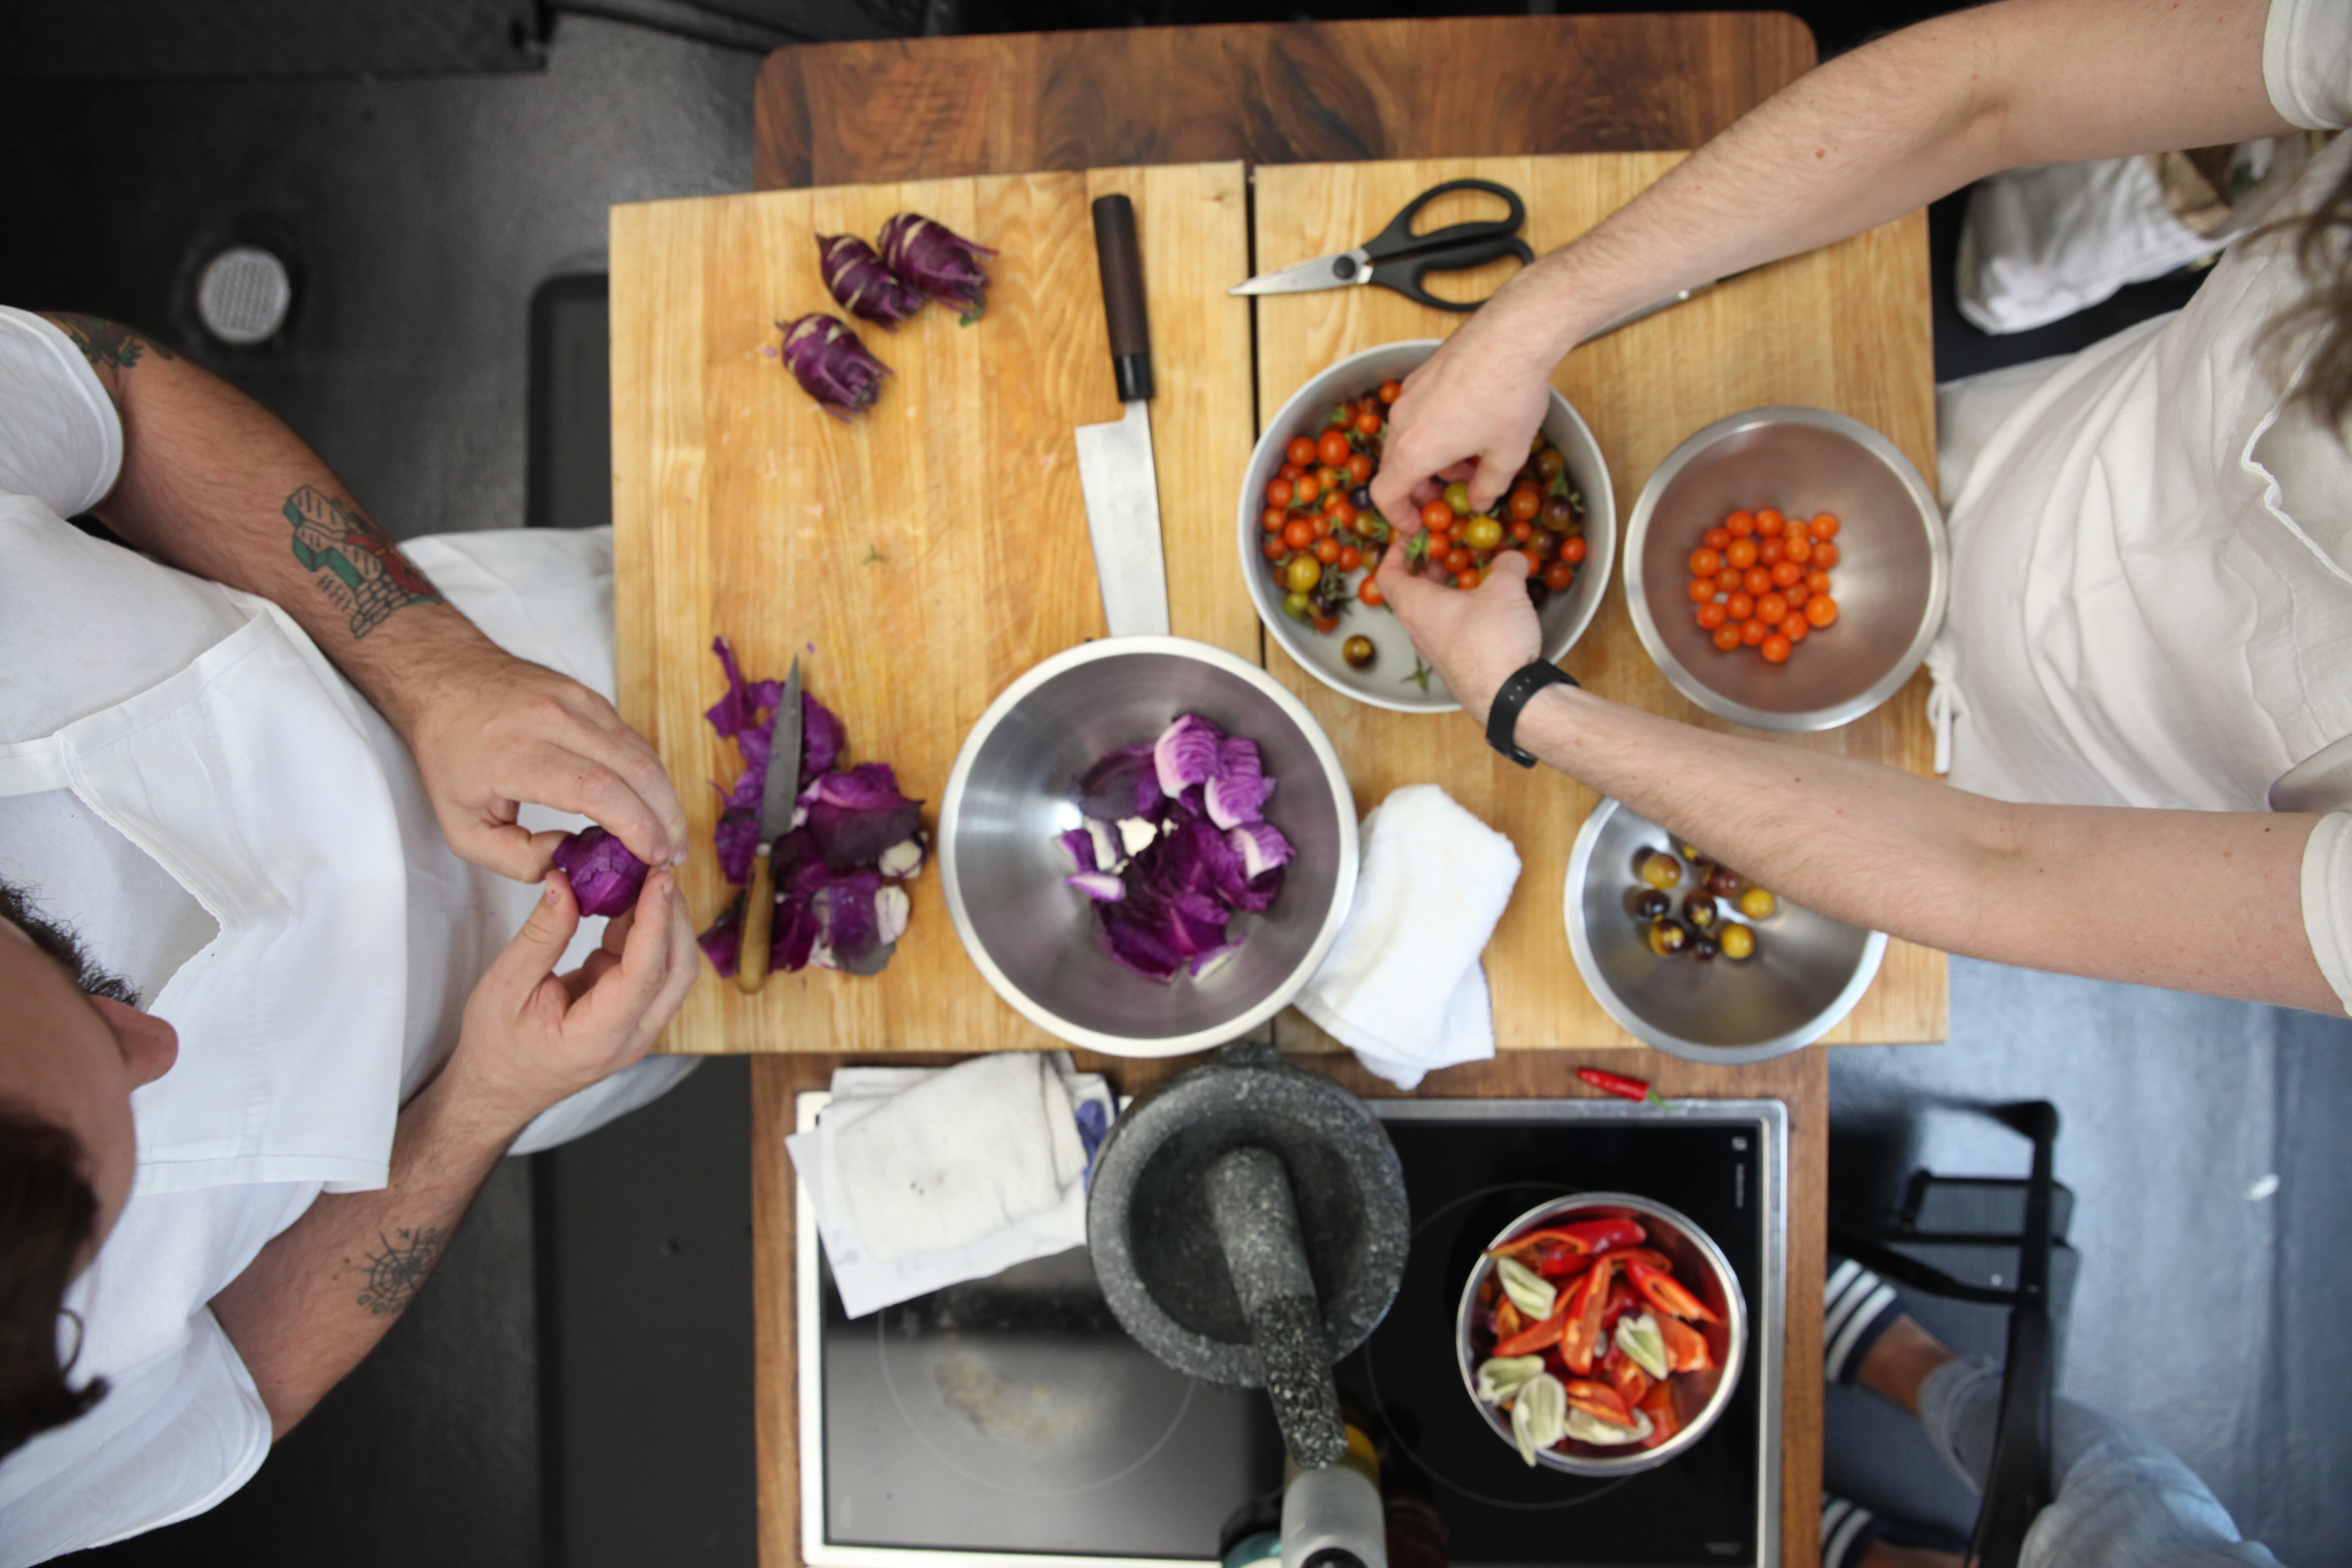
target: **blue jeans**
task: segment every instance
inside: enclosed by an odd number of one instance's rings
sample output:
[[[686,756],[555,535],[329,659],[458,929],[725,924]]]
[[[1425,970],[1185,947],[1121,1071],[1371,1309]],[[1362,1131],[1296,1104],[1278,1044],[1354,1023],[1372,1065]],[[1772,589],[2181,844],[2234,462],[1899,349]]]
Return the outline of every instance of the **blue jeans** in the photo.
[[[2227,1511],[2199,1478],[2175,1456],[2143,1435],[2070,1401],[2058,1399],[2053,1412],[2054,1501],[2037,1517],[2025,1541],[2021,1568],[2277,1568],[2277,1559],[2262,1544],[2242,1540]],[[1925,1380],[1919,1396],[1921,1419],[1932,1442],[1972,1488],[1980,1488],[1990,1462],[2000,1395],[2000,1373],[1965,1360],[1941,1366]]]

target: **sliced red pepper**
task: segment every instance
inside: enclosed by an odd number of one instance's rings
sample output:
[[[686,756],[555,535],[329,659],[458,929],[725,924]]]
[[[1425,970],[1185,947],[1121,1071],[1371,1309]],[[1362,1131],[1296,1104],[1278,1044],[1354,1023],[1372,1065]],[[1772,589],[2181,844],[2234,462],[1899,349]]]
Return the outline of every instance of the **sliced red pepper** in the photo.
[[[1523,1356],[1560,1343],[1564,1333],[1571,1320],[1575,1293],[1573,1289],[1558,1291],[1553,1312],[1546,1318],[1525,1325],[1515,1334],[1499,1342],[1494,1352],[1496,1357]]]
[[[1596,1254],[1635,1247],[1646,1240],[1646,1233],[1640,1222],[1629,1218],[1612,1217],[1582,1222],[1565,1227],[1566,1231],[1582,1243],[1586,1251]]]
[[[1563,1384],[1567,1403],[1572,1408],[1582,1410],[1599,1419],[1624,1426],[1633,1426],[1632,1409],[1616,1389],[1605,1383],[1583,1379],[1570,1379]]]
[[[1577,1077],[1585,1083],[1604,1092],[1632,1100],[1661,1104],[1665,1103],[1664,1097],[1658,1094],[1647,1080],[1599,1068],[1584,1068],[1577,1069]]]
[[[1621,1278],[1612,1283],[1603,1306],[1601,1327],[1604,1333],[1613,1329],[1618,1321],[1628,1313],[1638,1311],[1642,1304],[1630,1285]]]
[[[1571,1370],[1580,1374],[1590,1373],[1600,1346],[1601,1322],[1612,1280],[1615,1274],[1615,1259],[1604,1256],[1578,1281],[1563,1308],[1569,1319],[1560,1341],[1562,1356]]]
[[[1713,1323],[1721,1321],[1719,1315],[1702,1302],[1668,1272],[1636,1260],[1627,1266],[1634,1286],[1656,1309],[1676,1317]]]
[[[1664,1253],[1649,1247],[1628,1247],[1612,1250],[1612,1254],[1622,1264],[1629,1264],[1634,1261],[1643,1262],[1653,1268],[1671,1273],[1673,1267],[1672,1261]]]
[[[1556,1244],[1547,1243],[1538,1246],[1534,1254],[1532,1266],[1539,1276],[1552,1280],[1569,1280],[1580,1274],[1592,1261],[1591,1255],[1576,1251]]]
[[[1653,1380],[1630,1355],[1612,1346],[1611,1353],[1601,1364],[1601,1370],[1631,1407],[1637,1407],[1651,1387]]]
[[[1713,1370],[1715,1363],[1705,1336],[1684,1321],[1670,1315],[1660,1315],[1656,1320],[1660,1331],[1669,1372],[1678,1373]]]
[[[1641,1443],[1644,1448],[1655,1447],[1670,1439],[1682,1426],[1671,1382],[1663,1380],[1654,1384],[1638,1403],[1638,1409],[1650,1419],[1653,1428],[1651,1435]]]
[[[1574,1234],[1576,1226],[1538,1228],[1523,1233],[1488,1250],[1487,1257],[1516,1256],[1540,1244],[1550,1243],[1580,1254],[1588,1253],[1593,1249]]]
[[[1495,1332],[1498,1342],[1509,1340],[1523,1329],[1525,1322],[1515,1303],[1506,1295],[1498,1302],[1495,1310]]]

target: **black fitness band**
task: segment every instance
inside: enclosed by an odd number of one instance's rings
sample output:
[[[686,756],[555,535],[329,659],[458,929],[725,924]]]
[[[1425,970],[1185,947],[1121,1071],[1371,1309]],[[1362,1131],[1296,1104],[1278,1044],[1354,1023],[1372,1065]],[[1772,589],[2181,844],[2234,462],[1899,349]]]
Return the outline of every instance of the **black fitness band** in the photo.
[[[1553,664],[1538,660],[1526,665],[1507,679],[1493,699],[1486,724],[1486,739],[1495,749],[1522,767],[1533,767],[1538,760],[1536,755],[1516,744],[1513,736],[1519,712],[1536,693],[1553,684],[1579,685],[1575,679]]]

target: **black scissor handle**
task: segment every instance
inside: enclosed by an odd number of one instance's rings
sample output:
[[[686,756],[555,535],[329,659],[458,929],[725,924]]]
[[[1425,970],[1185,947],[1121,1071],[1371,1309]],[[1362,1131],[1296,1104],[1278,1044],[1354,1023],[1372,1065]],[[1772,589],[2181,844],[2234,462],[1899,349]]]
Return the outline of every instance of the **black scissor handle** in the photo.
[[[1390,226],[1362,247],[1368,258],[1376,263],[1384,258],[1495,240],[1516,234],[1525,220],[1525,206],[1516,191],[1496,183],[1476,179],[1461,179],[1439,184],[1422,193],[1393,218]],[[1417,236],[1411,227],[1412,219],[1437,197],[1460,190],[1475,190],[1502,198],[1510,209],[1507,219],[1465,222]]]
[[[1475,311],[1486,301],[1447,299],[1429,292],[1423,279],[1430,271],[1466,270],[1510,255],[1524,266],[1534,259],[1530,247],[1514,236],[1507,235],[1479,242],[1459,245],[1378,264],[1370,280],[1424,305],[1456,313]]]

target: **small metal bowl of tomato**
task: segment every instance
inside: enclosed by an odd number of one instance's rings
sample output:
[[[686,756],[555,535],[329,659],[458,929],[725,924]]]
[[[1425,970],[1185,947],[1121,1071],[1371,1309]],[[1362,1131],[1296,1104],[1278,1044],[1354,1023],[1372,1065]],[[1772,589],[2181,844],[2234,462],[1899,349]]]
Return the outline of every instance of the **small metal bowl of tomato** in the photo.
[[[1463,1286],[1456,1322],[1457,1358],[1465,1393],[1499,1441],[1518,1452],[1509,1413],[1478,1397],[1477,1369],[1496,1353],[1495,1305],[1501,1296],[1496,1251],[1535,1231],[1582,1233],[1595,1239],[1617,1232],[1597,1258],[1614,1251],[1665,1276],[1663,1287],[1654,1274],[1645,1288],[1696,1310],[1676,1320],[1704,1345],[1706,1367],[1668,1373],[1663,1396],[1646,1392],[1645,1419],[1662,1404],[1675,1424],[1672,1431],[1643,1445],[1598,1446],[1570,1436],[1534,1453],[1538,1465],[1586,1477],[1622,1477],[1661,1467],[1696,1444],[1729,1405],[1747,1363],[1748,1321],[1745,1295],[1724,1252],[1693,1220],[1665,1205],[1629,1194],[1601,1192],[1553,1200],[1528,1211],[1497,1234],[1477,1260]],[[1634,1269],[1626,1263],[1612,1276],[1611,1289],[1624,1287],[1632,1306],[1609,1310],[1612,1324],[1623,1310],[1664,1312],[1629,1283]],[[1590,1374],[1576,1374],[1561,1359],[1560,1345],[1544,1347],[1545,1370],[1565,1384],[1610,1381],[1596,1366]],[[1568,1243],[1559,1243],[1559,1289],[1564,1301],[1594,1264],[1580,1265]],[[1640,1228],[1640,1239],[1632,1240],[1625,1223]]]
[[[1812,407],[1772,405],[1721,419],[1689,437],[1650,476],[1628,517],[1625,542],[1625,590],[1631,619],[1650,658],[1683,695],[1712,714],[1759,729],[1795,733],[1832,729],[1874,710],[1905,684],[1923,660],[1944,618],[1950,574],[1948,539],[1934,489],[1887,437],[1848,416]],[[1768,540],[1726,525],[1743,513],[1751,528],[1769,512],[1779,522],[1833,518],[1826,585],[1811,589],[1811,563],[1789,583],[1762,584],[1762,596],[1780,593],[1793,612],[1817,594],[1829,599],[1834,619],[1810,619],[1795,647],[1764,641],[1725,647],[1714,639],[1738,619],[1704,626],[1693,565],[1712,532],[1738,535],[1752,551]],[[1716,561],[1714,569],[1768,574],[1780,563],[1769,549],[1760,561]],[[1725,583],[1706,602],[1728,605],[1742,591],[1758,603],[1756,586]]]
[[[1300,387],[1265,426],[1245,472],[1238,507],[1238,539],[1243,572],[1254,605],[1273,639],[1310,675],[1336,690],[1375,706],[1407,712],[1451,713],[1461,707],[1442,679],[1423,664],[1402,624],[1385,607],[1352,601],[1372,574],[1367,563],[1317,563],[1318,574],[1340,573],[1349,597],[1328,631],[1294,617],[1284,606],[1287,590],[1276,580],[1265,524],[1271,510],[1269,486],[1281,476],[1294,439],[1320,439],[1335,409],[1412,372],[1441,345],[1433,339],[1403,341],[1360,352],[1337,362]],[[1556,660],[1576,643],[1598,612],[1615,561],[1615,504],[1607,466],[1587,425],[1555,388],[1541,429],[1543,441],[1565,458],[1564,482],[1580,509],[1567,528],[1549,531],[1552,562],[1571,553],[1572,575],[1562,588],[1544,588],[1538,609],[1544,658]],[[1531,522],[1530,542],[1541,521],[1511,517],[1507,493],[1493,514],[1507,531],[1513,522]],[[1349,642],[1360,637],[1368,640],[1370,658],[1360,664],[1347,657]],[[1363,445],[1378,441],[1376,431],[1363,435]]]

